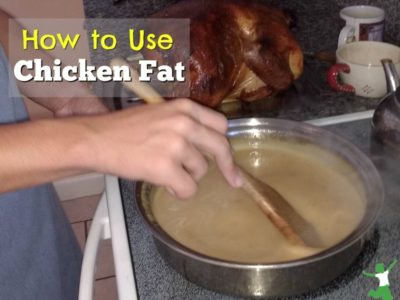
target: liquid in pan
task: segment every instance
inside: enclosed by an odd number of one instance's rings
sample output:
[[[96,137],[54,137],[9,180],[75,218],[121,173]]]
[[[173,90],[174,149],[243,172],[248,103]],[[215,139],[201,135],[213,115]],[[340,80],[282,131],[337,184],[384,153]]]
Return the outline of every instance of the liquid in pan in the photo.
[[[243,190],[231,188],[226,182],[215,165],[211,163],[208,173],[200,182],[198,192],[190,199],[180,200],[173,197],[163,188],[156,188],[151,198],[151,212],[154,218],[167,234],[180,243],[197,252],[213,257],[229,261],[247,263],[271,263],[288,261],[305,257],[331,247],[343,240],[357,227],[365,212],[365,197],[362,184],[355,170],[340,157],[313,144],[273,138],[255,145],[248,139],[242,137],[232,139],[231,143],[235,151],[235,161],[261,180],[266,182],[279,191],[302,216],[314,226],[324,247],[319,249],[308,249],[291,245],[287,241]]]

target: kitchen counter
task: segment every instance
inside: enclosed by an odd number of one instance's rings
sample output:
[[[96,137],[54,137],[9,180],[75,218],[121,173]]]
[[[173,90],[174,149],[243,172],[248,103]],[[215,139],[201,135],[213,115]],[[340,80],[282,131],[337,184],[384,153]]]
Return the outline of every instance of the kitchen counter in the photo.
[[[362,120],[329,126],[326,128],[348,139],[370,157],[378,169],[383,180],[386,194],[383,208],[370,238],[366,243],[364,249],[359,257],[349,268],[345,273],[329,284],[317,290],[302,296],[287,299],[366,299],[369,290],[377,287],[378,280],[371,278],[366,278],[361,274],[362,270],[374,271],[375,263],[381,262],[387,266],[395,258],[400,258],[400,187],[399,183],[400,173],[400,156],[383,147],[370,138],[370,120]],[[209,291],[187,281],[164,262],[157,252],[151,237],[150,231],[146,229],[136,210],[134,202],[134,186],[132,182],[121,180],[121,189],[129,238],[138,290],[140,299],[216,299],[228,300],[234,298]],[[400,272],[400,265],[397,265],[390,274],[391,288],[394,299],[400,298],[400,281],[398,280]]]
[[[304,121],[353,113],[364,112],[370,110],[374,110],[381,99],[375,98],[366,98],[347,93],[340,93],[332,91],[326,82],[325,75],[330,65],[325,62],[316,61],[306,58],[303,75],[286,91],[281,94],[265,99],[252,102],[236,101],[225,101],[217,109],[221,111],[229,118],[246,117],[261,117],[286,119],[300,121]],[[115,106],[125,108],[133,105],[137,105],[138,101],[131,101],[136,97],[122,88],[120,84],[110,83],[103,83],[101,89],[106,89],[111,91],[115,91],[114,104],[119,103]]]
[[[347,93],[339,93],[331,90],[326,81],[326,74],[331,64],[325,62],[317,61],[310,58],[305,58],[304,65],[304,70],[302,76],[286,91],[269,99],[265,99],[254,102],[247,103],[242,101],[234,105],[233,109],[221,107],[229,118],[242,117],[268,117],[303,121],[365,111],[375,109],[380,100],[376,98],[366,98]],[[275,101],[277,105],[269,105],[270,101]]]

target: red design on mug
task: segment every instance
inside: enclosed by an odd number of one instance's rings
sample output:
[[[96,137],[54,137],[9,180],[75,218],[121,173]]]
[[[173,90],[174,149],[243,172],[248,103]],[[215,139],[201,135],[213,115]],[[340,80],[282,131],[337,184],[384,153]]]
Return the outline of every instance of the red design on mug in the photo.
[[[330,87],[334,90],[340,92],[347,92],[354,93],[356,89],[352,86],[348,84],[343,84],[339,82],[338,77],[340,72],[349,73],[350,69],[349,65],[340,63],[331,66],[327,73],[327,80]]]

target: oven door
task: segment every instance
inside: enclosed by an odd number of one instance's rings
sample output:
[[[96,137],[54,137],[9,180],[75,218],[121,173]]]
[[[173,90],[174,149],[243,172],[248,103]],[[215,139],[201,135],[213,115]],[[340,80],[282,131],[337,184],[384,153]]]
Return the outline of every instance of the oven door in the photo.
[[[130,251],[125,223],[118,178],[111,176],[106,176],[105,183],[106,188],[101,198],[95,213],[85,247],[82,266],[80,282],[79,300],[89,300],[93,299],[97,255],[100,243],[103,240],[111,239],[117,283],[118,299],[128,299],[137,300],[137,294],[136,285],[134,276]]]

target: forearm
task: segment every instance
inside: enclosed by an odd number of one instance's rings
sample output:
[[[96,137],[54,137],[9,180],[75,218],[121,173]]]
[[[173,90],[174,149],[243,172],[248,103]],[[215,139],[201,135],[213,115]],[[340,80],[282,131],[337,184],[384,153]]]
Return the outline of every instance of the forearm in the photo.
[[[220,114],[188,100],[181,99],[162,104],[145,106],[102,115],[56,120],[46,120],[14,125],[0,126],[0,193],[51,181],[61,177],[87,171],[94,171],[136,180],[144,180],[167,188],[179,197],[185,198],[194,194],[199,180],[206,173],[208,165],[205,156],[213,157],[228,183],[235,188],[241,185],[241,176],[234,163],[229,143],[225,136],[227,128],[227,119]]]
[[[90,153],[88,126],[86,126],[83,118],[79,119],[74,119],[54,121],[53,120],[30,122],[20,124],[0,126],[0,193],[7,192],[48,182],[67,176],[81,173],[88,170],[89,163],[88,159],[92,157]]]

